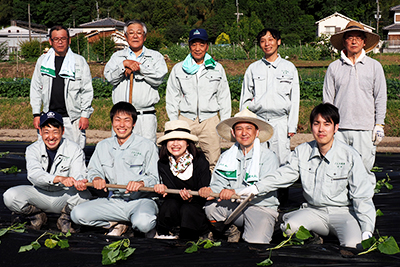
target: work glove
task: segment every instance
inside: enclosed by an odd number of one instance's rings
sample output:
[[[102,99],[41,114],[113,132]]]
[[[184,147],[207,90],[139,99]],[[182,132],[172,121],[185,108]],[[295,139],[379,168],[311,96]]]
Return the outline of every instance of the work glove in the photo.
[[[238,192],[237,191],[237,195],[241,196],[245,196],[246,197],[250,195],[251,194],[257,195],[259,192],[256,186],[254,185],[250,185],[252,186],[249,186],[243,189]]]
[[[372,237],[372,233],[368,231],[364,231],[362,234],[362,241],[366,240]]]
[[[382,140],[384,136],[384,130],[383,125],[379,124],[377,124],[374,126],[372,140],[375,143],[373,143],[375,146],[379,144]]]

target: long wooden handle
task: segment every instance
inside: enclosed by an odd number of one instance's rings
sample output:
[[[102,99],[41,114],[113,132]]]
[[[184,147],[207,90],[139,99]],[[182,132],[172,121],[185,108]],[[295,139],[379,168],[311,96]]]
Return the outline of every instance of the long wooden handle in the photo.
[[[133,88],[133,75],[134,77],[133,71],[130,75],[130,82],[129,93],[129,97],[128,102],[132,104],[132,100]]]
[[[112,184],[106,184],[105,188],[113,188],[122,189],[126,189],[126,185]],[[148,192],[155,192],[153,187],[141,187],[140,186],[139,191]],[[179,194],[180,189],[166,189],[165,191],[166,193],[175,194]],[[218,198],[219,197],[219,193],[217,193],[211,192],[210,195],[212,197]],[[198,191],[190,191],[190,194],[194,196],[199,196],[199,195]],[[240,199],[241,197],[239,195],[235,194],[233,195],[232,195],[231,199]],[[93,183],[89,183],[89,182],[85,185],[88,186],[93,187]]]

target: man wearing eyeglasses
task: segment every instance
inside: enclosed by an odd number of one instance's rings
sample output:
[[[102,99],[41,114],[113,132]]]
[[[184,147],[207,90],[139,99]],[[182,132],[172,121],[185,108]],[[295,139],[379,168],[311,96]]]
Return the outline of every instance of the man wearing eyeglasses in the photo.
[[[386,82],[383,69],[379,62],[367,56],[366,53],[373,50],[379,41],[379,35],[365,30],[362,24],[352,21],[347,24],[345,29],[333,35],[330,40],[332,45],[341,53],[341,58],[330,64],[326,73],[323,90],[323,101],[333,104],[339,109],[341,121],[338,132],[334,135],[337,139],[343,141],[356,149],[362,157],[364,165],[369,173],[371,180],[375,183],[375,175],[370,171],[373,167],[375,159],[376,146],[382,139],[384,135],[384,122],[386,111],[387,92],[386,87]]]
[[[157,122],[156,113],[154,105],[159,101],[158,87],[163,81],[164,76],[169,72],[163,56],[158,52],[145,47],[144,42],[146,41],[147,29],[146,25],[142,22],[138,20],[131,20],[124,26],[125,37],[128,43],[129,47],[114,53],[105,67],[104,72],[104,76],[113,86],[112,99],[114,104],[123,101],[129,102],[136,108],[138,117],[134,128],[133,133],[149,139],[155,143],[156,141]]]
[[[41,111],[46,112],[50,110],[54,111],[62,115],[65,130],[63,136],[77,143],[83,149],[86,143],[86,135],[85,131],[89,125],[89,117],[93,113],[93,109],[91,105],[93,97],[92,76],[91,78],[90,69],[85,59],[81,56],[72,52],[69,46],[71,42],[68,30],[65,26],[57,25],[50,29],[49,42],[52,47],[47,53],[42,55],[37,61],[31,82],[30,93],[30,101],[34,118],[33,123],[35,128],[39,130],[40,116]]]

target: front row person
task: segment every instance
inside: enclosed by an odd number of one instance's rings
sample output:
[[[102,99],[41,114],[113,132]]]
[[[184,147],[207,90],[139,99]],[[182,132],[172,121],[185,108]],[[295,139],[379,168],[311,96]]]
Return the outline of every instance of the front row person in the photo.
[[[175,238],[179,235],[180,239],[196,239],[209,233],[209,223],[203,209],[207,199],[196,196],[192,196],[190,190],[197,191],[201,188],[210,184],[210,177],[209,164],[202,152],[197,150],[195,143],[199,140],[195,135],[191,134],[189,125],[186,121],[178,120],[166,122],[165,127],[165,135],[159,138],[157,143],[161,145],[158,166],[159,175],[162,183],[154,186],[155,192],[163,195],[164,197],[158,216],[157,225],[157,232],[160,238]],[[180,189],[179,194],[169,194],[165,193],[165,189]]]
[[[339,127],[339,116],[338,109],[330,104],[320,104],[313,109],[310,116],[311,129],[315,140],[311,142],[300,144],[292,153],[287,164],[272,174],[268,174],[266,178],[252,185],[249,191],[261,193],[274,192],[277,188],[288,187],[300,178],[303,189],[303,194],[307,202],[302,204],[299,210],[288,213],[283,216],[282,230],[289,234],[296,231],[301,226],[320,235],[333,234],[338,237],[341,246],[347,247],[360,248],[361,241],[372,236],[374,230],[376,213],[372,198],[374,194],[375,181],[364,179],[369,177],[359,153],[353,148],[333,137]]]
[[[218,124],[217,129],[219,135],[226,140],[231,141],[236,141],[232,147],[221,155],[212,176],[210,187],[204,187],[199,190],[201,197],[209,197],[211,192],[220,193],[220,200],[216,200],[207,202],[205,209],[206,214],[211,222],[220,222],[226,220],[233,211],[240,204],[235,202],[231,202],[230,199],[233,194],[245,194],[252,193],[248,190],[255,183],[263,181],[267,176],[278,168],[279,164],[277,156],[271,151],[263,146],[260,146],[260,142],[266,142],[273,134],[273,129],[269,124],[262,120],[258,119],[256,115],[247,109],[244,109],[233,117],[225,120]],[[269,243],[272,237],[274,226],[278,216],[277,208],[279,203],[277,199],[276,191],[272,191],[258,194],[233,222],[227,232],[228,238],[228,242],[236,242],[241,238],[236,227],[243,228],[243,238],[246,242],[253,243]]]
[[[156,145],[151,141],[132,133],[137,117],[136,109],[128,102],[119,102],[113,106],[110,112],[110,117],[115,135],[98,143],[89,163],[88,170],[88,180],[93,183],[94,188],[101,190],[106,190],[106,183],[126,185],[126,189],[108,189],[108,198],[99,198],[75,207],[71,214],[72,220],[78,224],[108,228],[109,234],[119,236],[127,230],[128,224],[132,223],[132,228],[141,232],[151,234],[156,225],[156,217],[158,210],[156,203],[151,198],[151,193],[137,192],[141,186],[152,187],[159,183],[157,168],[158,155]]]
[[[57,226],[63,233],[75,231],[71,226],[70,213],[73,207],[90,199],[91,195],[89,191],[83,191],[85,182],[86,170],[84,153],[78,144],[62,137],[64,133],[63,119],[61,115],[55,112],[50,111],[40,116],[39,127],[39,134],[43,137],[26,148],[27,178],[33,185],[22,185],[13,187],[9,189],[3,194],[4,204],[12,211],[16,214],[25,217],[30,221],[29,227],[38,231],[47,221],[47,217],[45,213],[56,213],[61,214],[57,221]]]

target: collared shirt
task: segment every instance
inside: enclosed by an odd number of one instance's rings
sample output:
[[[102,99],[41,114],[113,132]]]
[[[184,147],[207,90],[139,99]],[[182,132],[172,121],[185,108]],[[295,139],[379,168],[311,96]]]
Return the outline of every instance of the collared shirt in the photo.
[[[339,108],[340,120],[339,128],[351,130],[373,130],[374,124],[384,124],[386,111],[387,93],[385,75],[381,64],[377,61],[367,56],[365,56],[354,64],[351,64],[343,57],[331,63],[328,68],[325,77],[323,89],[323,103],[329,102]]]
[[[219,172],[215,171],[213,172],[211,181],[210,186],[213,192],[219,193],[223,189],[233,189],[237,192],[242,189],[248,186],[247,182],[245,181],[247,164],[248,166],[253,156],[253,149],[251,149],[245,156],[240,148],[239,149],[237,155],[237,173],[236,177],[230,177],[222,176]],[[262,181],[266,178],[268,174],[272,173],[278,168],[279,164],[277,157],[272,151],[262,146],[261,146],[259,166],[260,166],[258,181]],[[256,205],[268,207],[276,210],[279,204],[275,190],[271,190],[271,192],[261,193],[256,196],[251,202],[251,203]],[[220,157],[220,158],[216,166],[218,166],[220,161],[224,156],[224,152]],[[237,146],[237,143],[233,144]]]
[[[299,113],[300,93],[298,74],[296,67],[290,62],[281,58],[279,54],[278,57],[274,62],[269,62],[264,58],[253,63],[249,66],[245,73],[243,81],[240,102],[240,110],[247,108],[261,118],[266,121],[278,119],[287,116],[288,132],[297,132],[297,126]]]
[[[365,180],[369,176],[363,164],[361,157],[355,149],[340,141],[334,139],[331,149],[323,157],[320,153],[316,141],[300,144],[292,153],[287,164],[281,167],[274,173],[267,175],[266,179],[255,184],[260,192],[267,192],[282,188],[288,187],[300,178],[303,190],[303,195],[308,203],[314,206],[321,207],[338,207],[351,206],[354,210],[361,227],[362,231],[368,231],[373,232],[375,224],[375,208],[372,199],[374,194],[375,180]]]
[[[55,184],[53,182],[55,177],[58,176],[72,177],[76,180],[80,180],[86,178],[86,169],[84,152],[75,142],[62,138],[53,162],[49,171],[47,173],[47,169],[50,163],[45,144],[41,139],[28,146],[26,150],[27,176],[28,180],[35,186],[39,187],[47,191],[57,191],[62,190],[65,188],[63,184],[59,183]]]
[[[89,163],[88,168],[88,180],[91,181],[96,177],[106,179],[109,183],[114,184],[126,185],[131,181],[143,181],[146,187],[152,187],[159,182],[157,166],[158,156],[158,152],[154,143],[149,140],[137,135],[133,134],[120,146],[115,135],[98,143]],[[125,189],[118,190],[110,189],[117,195],[126,198],[127,196],[131,199],[136,199],[147,195],[146,193],[132,192],[124,195]]]

